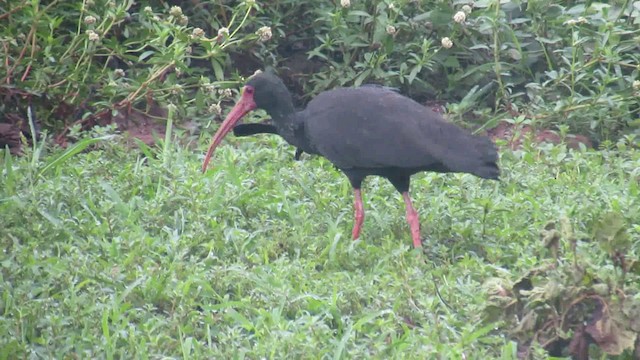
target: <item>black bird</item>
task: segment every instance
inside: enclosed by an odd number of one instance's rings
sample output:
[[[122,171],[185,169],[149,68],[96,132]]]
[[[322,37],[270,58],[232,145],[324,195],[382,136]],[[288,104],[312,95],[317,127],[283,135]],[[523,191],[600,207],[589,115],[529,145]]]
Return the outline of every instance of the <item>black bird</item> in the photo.
[[[310,102],[304,110],[296,111],[290,94],[283,82],[274,74],[263,72],[252,77],[243,88],[241,98],[231,111],[214,136],[201,168],[204,172],[215,149],[226,135],[244,115],[258,108],[265,110],[272,118],[275,131],[290,144],[307,153],[324,156],[347,176],[354,190],[355,202],[355,222],[352,234],[354,239],[358,239],[364,218],[364,213],[360,188],[365,176],[376,175],[387,178],[402,195],[406,206],[406,218],[410,226],[414,247],[421,247],[419,220],[408,193],[411,175],[421,171],[469,173],[486,179],[499,179],[498,153],[490,139],[484,136],[476,136],[444,120],[441,116],[409,98],[383,86],[365,86],[357,88],[338,88],[321,93]]]

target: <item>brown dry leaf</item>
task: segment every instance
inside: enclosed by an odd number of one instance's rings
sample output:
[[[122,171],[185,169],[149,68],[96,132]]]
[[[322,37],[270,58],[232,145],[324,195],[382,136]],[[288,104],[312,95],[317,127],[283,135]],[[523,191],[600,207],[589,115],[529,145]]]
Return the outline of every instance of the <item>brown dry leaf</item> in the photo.
[[[569,345],[569,352],[574,359],[581,360],[589,360],[589,340],[588,336],[585,331],[585,327],[583,324],[579,324],[577,329],[576,329]]]
[[[592,321],[586,327],[586,331],[605,353],[612,355],[620,355],[625,349],[633,349],[637,334],[624,328],[615,317],[612,317],[610,312],[604,305],[600,305],[595,311]]]
[[[627,298],[624,302],[622,307],[622,311],[629,321],[629,325],[630,329],[636,332],[640,333],[640,299],[631,298]]]
[[[550,249],[551,252],[554,259],[558,258],[560,240],[561,238],[561,232],[555,229],[551,230],[543,230],[541,233],[541,239],[543,243],[546,248]]]
[[[0,123],[0,149],[9,148],[12,154],[20,154],[22,142],[21,141],[21,130],[15,125],[10,124]]]
[[[514,334],[523,333],[528,333],[535,330],[538,318],[538,316],[535,311],[532,310],[525,314],[522,318],[518,324],[512,331]]]

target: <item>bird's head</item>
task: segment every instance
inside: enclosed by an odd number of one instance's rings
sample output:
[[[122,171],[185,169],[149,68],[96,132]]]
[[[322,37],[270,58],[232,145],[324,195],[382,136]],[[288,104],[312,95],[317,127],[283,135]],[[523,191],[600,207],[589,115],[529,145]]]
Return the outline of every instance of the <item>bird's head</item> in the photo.
[[[291,107],[291,97],[286,87],[280,79],[275,75],[269,72],[263,72],[252,76],[242,89],[240,99],[232,109],[216,132],[203,162],[202,171],[206,171],[208,164],[213,153],[223,139],[246,114],[258,108],[265,110],[274,117],[278,117],[277,110]],[[289,105],[285,104],[288,100]]]

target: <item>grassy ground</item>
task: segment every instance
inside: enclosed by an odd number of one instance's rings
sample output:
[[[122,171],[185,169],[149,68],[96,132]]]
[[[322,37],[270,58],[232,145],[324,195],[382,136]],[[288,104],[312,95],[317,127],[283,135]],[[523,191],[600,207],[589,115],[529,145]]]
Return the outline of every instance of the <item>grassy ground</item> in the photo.
[[[482,283],[496,277],[514,280],[537,266],[546,250],[538,235],[547,222],[568,218],[579,238],[590,238],[596,221],[609,211],[622,213],[635,255],[640,253],[640,154],[637,150],[576,152],[557,147],[501,153],[502,182],[485,181],[469,175],[415,175],[411,190],[422,221],[424,252],[413,250],[401,198],[384,179],[370,178],[364,188],[366,219],[361,241],[351,242],[352,198],[347,179],[322,158],[306,158],[300,162],[293,161],[293,150],[274,137],[235,139],[231,136],[214,157],[214,168],[204,175],[199,172],[205,140],[197,151],[168,144],[162,149],[145,149],[151,159],[136,151],[126,150],[113,139],[98,144],[96,150],[61,159],[60,152],[41,157],[3,158],[0,182],[0,335],[0,358],[297,358],[439,358],[466,359],[513,358],[517,348],[499,322],[487,322],[483,313],[488,300]]]

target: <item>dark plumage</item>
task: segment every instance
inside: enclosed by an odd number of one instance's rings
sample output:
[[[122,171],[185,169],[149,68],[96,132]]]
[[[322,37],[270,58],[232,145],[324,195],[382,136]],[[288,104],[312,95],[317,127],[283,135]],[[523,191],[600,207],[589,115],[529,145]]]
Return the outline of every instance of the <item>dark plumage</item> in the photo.
[[[278,134],[276,128],[273,124],[269,123],[248,123],[246,124],[238,124],[233,128],[234,136],[239,137],[250,136],[252,135],[265,133],[266,134]]]
[[[261,73],[251,78],[246,84],[241,98],[215,135],[203,165],[204,171],[213,152],[222,139],[245,114],[257,108],[263,109],[272,117],[273,127],[254,127],[262,132],[278,133],[289,143],[307,153],[324,156],[347,175],[354,189],[356,216],[353,237],[358,238],[364,217],[360,189],[362,182],[367,175],[378,175],[387,178],[403,196],[407,211],[407,220],[411,227],[414,246],[421,246],[418,218],[408,194],[411,175],[423,171],[470,173],[483,178],[497,179],[500,173],[497,164],[498,155],[494,145],[487,137],[474,135],[446,121],[438,114],[391,89],[381,86],[365,86],[358,88],[338,88],[321,93],[312,100],[303,111],[295,111],[290,94],[280,78],[268,73]]]

